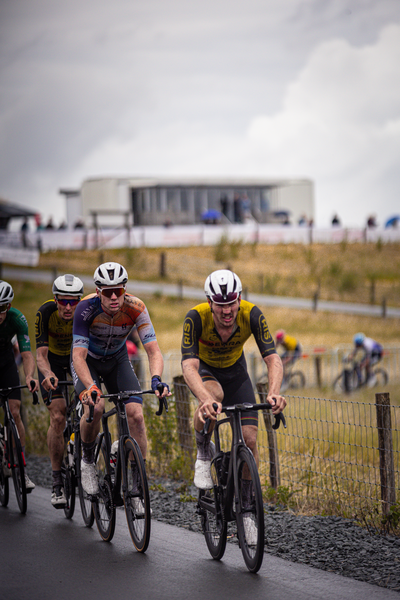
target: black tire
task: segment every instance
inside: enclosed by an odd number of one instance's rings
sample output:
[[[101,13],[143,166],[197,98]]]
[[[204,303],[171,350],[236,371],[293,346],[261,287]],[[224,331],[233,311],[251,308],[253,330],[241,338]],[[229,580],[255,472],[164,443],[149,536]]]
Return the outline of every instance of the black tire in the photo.
[[[288,387],[292,389],[301,389],[305,387],[305,377],[302,371],[293,371],[290,375],[289,379],[289,383]]]
[[[376,387],[385,386],[388,382],[389,379],[388,374],[385,369],[381,368],[377,368],[373,370],[373,372],[376,378],[376,382],[374,387]]]
[[[67,519],[72,519],[74,512],[75,508],[76,492],[76,479],[73,465],[69,465],[69,460],[71,455],[67,452],[67,448],[65,448],[61,469],[64,491],[67,503],[64,508],[64,512]]]
[[[237,461],[238,475],[238,500],[236,504],[236,518],[239,541],[245,563],[250,572],[256,573],[260,569],[263,559],[264,553],[265,535],[264,512],[261,488],[257,467],[253,456],[248,448],[240,447],[238,453]],[[252,533],[254,540],[250,538],[249,527],[248,522],[250,522]],[[251,484],[247,483],[250,476]],[[247,492],[244,485],[245,480]]]
[[[7,426],[8,433],[9,455],[9,461],[11,466],[13,482],[18,505],[21,513],[25,514],[27,510],[27,494],[25,480],[25,469],[24,462],[20,440],[15,424],[13,422],[9,422]]]
[[[127,438],[124,443],[122,460],[123,496],[126,517],[131,537],[135,548],[140,552],[145,552],[149,544],[151,528],[151,522],[150,499],[147,479],[144,461],[139,447],[136,441],[132,438]],[[136,463],[135,475],[133,472],[132,464]]]
[[[91,500],[83,489],[81,483],[81,472],[80,468],[82,456],[82,446],[80,436],[76,432],[75,436],[76,452],[75,459],[76,477],[79,497],[81,510],[83,519],[86,527],[92,527],[94,522],[94,514]]]
[[[8,505],[9,497],[9,478],[4,472],[3,466],[5,463],[5,443],[3,438],[0,442],[0,504],[5,507]]]
[[[227,539],[227,523],[224,514],[224,507],[223,490],[218,473],[220,476],[223,456],[221,452],[211,461],[211,474],[214,484],[214,488],[210,490],[199,490],[199,499],[198,504],[201,521],[201,525],[208,549],[212,557],[216,560],[220,560],[223,556],[225,552]]]
[[[98,474],[99,484],[99,493],[94,497],[92,505],[95,519],[98,530],[103,540],[107,542],[111,541],[114,535],[116,522],[116,511],[112,494],[112,488],[109,470],[110,470],[109,459],[104,443],[103,443],[98,454],[96,465],[96,469]]]

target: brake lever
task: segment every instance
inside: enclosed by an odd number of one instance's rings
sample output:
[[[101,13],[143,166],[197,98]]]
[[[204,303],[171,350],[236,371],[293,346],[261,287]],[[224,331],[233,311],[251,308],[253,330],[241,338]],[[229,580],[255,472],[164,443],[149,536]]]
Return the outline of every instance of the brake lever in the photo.
[[[33,401],[33,405],[35,405],[39,404],[39,400],[38,393],[35,391],[30,392],[32,393]],[[35,383],[32,379],[30,382],[30,386],[33,387],[34,387]]]
[[[162,397],[161,394],[162,394],[164,389],[164,385],[160,382],[157,386],[157,390],[158,390],[160,394],[159,401],[159,409],[155,413],[158,417],[162,414],[164,407],[167,414],[168,412],[168,402],[166,397]]]
[[[94,412],[94,404],[89,404],[89,416],[86,420],[87,423],[91,423],[93,422]],[[95,403],[97,395],[97,392],[93,390],[91,393],[91,396],[93,403]]]
[[[285,417],[282,412],[275,415],[274,414],[275,421],[273,425],[272,424],[272,429],[277,430],[282,422],[284,428],[287,428],[286,421]]]

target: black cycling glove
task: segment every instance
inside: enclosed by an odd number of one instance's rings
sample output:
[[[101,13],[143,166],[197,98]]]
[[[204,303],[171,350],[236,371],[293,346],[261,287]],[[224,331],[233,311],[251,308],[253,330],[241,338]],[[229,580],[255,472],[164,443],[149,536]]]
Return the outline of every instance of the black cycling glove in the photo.
[[[153,391],[154,391],[158,390],[160,393],[161,394],[163,390],[164,389],[160,390],[161,385],[167,388],[168,392],[170,391],[169,388],[168,384],[165,383],[161,381],[161,377],[159,376],[153,376],[152,378],[151,387]]]

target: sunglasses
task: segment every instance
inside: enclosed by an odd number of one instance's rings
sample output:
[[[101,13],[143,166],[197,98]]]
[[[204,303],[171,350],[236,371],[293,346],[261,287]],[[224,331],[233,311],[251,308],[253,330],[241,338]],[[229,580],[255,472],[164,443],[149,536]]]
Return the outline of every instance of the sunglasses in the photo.
[[[80,299],[79,298],[73,299],[57,298],[58,303],[62,306],[66,306],[65,307],[69,304],[72,307],[77,305],[80,301]]]
[[[8,311],[9,305],[7,304],[3,305],[1,305],[0,308],[0,313],[4,313]]]
[[[124,287],[120,287],[114,288],[107,287],[100,289],[101,294],[108,298],[111,298],[114,293],[116,297],[120,297],[125,294],[125,290],[126,291]]]
[[[222,305],[229,304],[235,301],[238,297],[238,293],[232,292],[224,296],[221,294],[216,294],[211,297],[213,303]]]

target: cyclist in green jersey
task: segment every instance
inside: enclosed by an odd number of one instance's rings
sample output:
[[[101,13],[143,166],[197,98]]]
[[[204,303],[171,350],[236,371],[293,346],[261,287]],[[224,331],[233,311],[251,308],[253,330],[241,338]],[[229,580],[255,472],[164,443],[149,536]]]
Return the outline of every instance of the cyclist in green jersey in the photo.
[[[35,361],[31,349],[27,320],[19,310],[10,306],[15,296],[11,285],[5,281],[0,281],[0,388],[12,387],[20,385],[20,380],[13,347],[13,339],[16,335],[27,387],[31,392],[39,390],[39,381],[34,378],[35,368]],[[10,409],[17,427],[23,452],[25,456],[25,430],[20,411],[21,407],[21,391],[17,389],[9,400]],[[25,480],[27,492],[31,492],[35,487],[25,470]],[[30,386],[33,381],[33,387]]]
[[[210,471],[211,461],[210,439],[216,418],[225,402],[235,404],[247,402],[252,404],[256,403],[254,391],[247,369],[243,348],[244,343],[253,334],[268,371],[269,389],[266,401],[273,406],[272,412],[276,414],[282,411],[286,405],[286,399],[279,394],[283,371],[281,359],[278,355],[264,315],[257,306],[241,298],[242,285],[238,276],[228,270],[218,270],[210,274],[205,283],[205,293],[208,301],[191,309],[185,317],[182,345],[182,370],[186,383],[197,399],[199,404],[194,416],[194,424],[197,446],[197,456],[194,483],[199,489],[210,489],[213,485]],[[244,439],[258,463],[257,441],[258,415],[257,410],[242,416],[242,423]],[[207,416],[212,420],[209,433],[205,436],[201,433]],[[213,403],[218,403],[218,411],[214,410]]]
[[[71,376],[70,361],[73,318],[76,307],[82,297],[84,288],[81,280],[73,275],[67,274],[55,278],[52,289],[54,299],[47,301],[38,309],[35,322],[36,356],[41,391],[43,399],[46,403],[50,390],[52,394],[52,400],[48,408],[50,415],[50,422],[47,437],[47,441],[51,463],[53,484],[51,499],[51,504],[57,509],[66,507],[66,502],[61,471],[61,467],[64,450],[64,439],[63,432],[65,427],[66,413],[66,403],[61,388],[57,386],[59,380],[64,380],[68,372]]]

